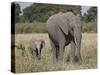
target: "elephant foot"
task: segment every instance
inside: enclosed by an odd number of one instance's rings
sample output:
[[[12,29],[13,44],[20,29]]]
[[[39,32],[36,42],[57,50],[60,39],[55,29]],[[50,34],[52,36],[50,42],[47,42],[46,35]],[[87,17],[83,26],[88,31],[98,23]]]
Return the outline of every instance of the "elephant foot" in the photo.
[[[75,56],[74,59],[75,62],[81,62],[82,61],[81,57]]]
[[[58,61],[53,61],[52,64],[56,64],[57,62]]]
[[[70,61],[70,57],[68,56],[66,61],[69,62]]]
[[[81,57],[76,56],[73,58],[68,57],[66,61],[69,62],[73,63],[77,62],[81,62],[81,60],[82,62]]]
[[[62,63],[64,61],[60,59],[61,60],[57,59],[54,59],[56,60],[53,60],[53,64]]]
[[[56,64],[58,60],[54,58],[53,57],[52,64]]]
[[[74,60],[70,60],[72,63],[76,63],[81,62],[81,58],[77,56],[76,56],[72,59]]]
[[[76,62],[80,61],[79,60],[79,59],[76,55],[74,58],[75,63]]]

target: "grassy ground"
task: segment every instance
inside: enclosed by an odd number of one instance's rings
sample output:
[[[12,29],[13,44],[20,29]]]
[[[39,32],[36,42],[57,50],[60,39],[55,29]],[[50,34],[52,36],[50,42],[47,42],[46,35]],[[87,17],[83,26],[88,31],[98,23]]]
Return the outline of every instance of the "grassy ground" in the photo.
[[[82,35],[82,41],[81,50],[82,62],[78,63],[73,63],[73,64],[69,62],[66,61],[67,59],[70,48],[70,45],[65,48],[64,56],[63,60],[64,58],[64,62],[62,63],[52,64],[52,54],[50,45],[48,35],[46,34],[16,34],[15,37],[16,45],[20,45],[21,44],[25,46],[24,57],[22,54],[22,49],[15,48],[15,65],[16,69],[15,67],[17,73],[28,72],[34,72],[49,71],[53,71],[68,70],[86,69],[90,69],[97,68],[97,35],[93,33],[90,33],[86,34],[86,33]],[[30,53],[29,54],[29,50],[28,47],[31,40],[35,40],[37,39],[44,39],[46,42],[46,44],[42,51],[42,59],[39,61],[35,62]]]

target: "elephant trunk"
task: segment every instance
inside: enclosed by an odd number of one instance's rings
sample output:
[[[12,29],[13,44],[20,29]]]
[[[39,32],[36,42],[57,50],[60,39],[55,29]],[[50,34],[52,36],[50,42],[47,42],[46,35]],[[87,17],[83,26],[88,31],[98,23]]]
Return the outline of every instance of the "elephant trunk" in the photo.
[[[41,59],[41,52],[39,51],[41,51],[39,47],[38,52],[38,59]]]
[[[81,44],[81,39],[82,37],[81,30],[78,29],[80,28],[77,28],[74,33],[75,39],[74,38],[76,46],[75,55],[76,58],[74,59],[78,60],[76,61],[81,60],[80,50]]]

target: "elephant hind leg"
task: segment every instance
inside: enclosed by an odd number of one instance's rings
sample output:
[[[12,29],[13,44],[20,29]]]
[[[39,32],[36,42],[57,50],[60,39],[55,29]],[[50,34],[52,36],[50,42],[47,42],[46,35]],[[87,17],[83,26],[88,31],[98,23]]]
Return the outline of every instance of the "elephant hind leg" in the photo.
[[[56,46],[56,58],[58,62],[59,50],[59,46]]]
[[[62,63],[64,51],[65,43],[63,42],[62,41],[59,45],[59,52],[58,57],[58,61],[61,61]]]
[[[57,52],[56,47],[53,41],[51,40],[53,39],[50,39],[50,42],[52,49],[53,56],[52,54],[53,62],[52,60],[53,64],[57,62]]]

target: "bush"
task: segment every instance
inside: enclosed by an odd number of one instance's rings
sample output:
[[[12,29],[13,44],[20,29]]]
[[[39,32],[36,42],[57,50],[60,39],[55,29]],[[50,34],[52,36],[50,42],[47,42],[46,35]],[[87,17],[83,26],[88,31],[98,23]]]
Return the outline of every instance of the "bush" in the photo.
[[[35,22],[33,23],[16,23],[15,27],[15,31],[16,35],[18,33],[46,33],[46,29],[45,26],[46,28],[45,23],[39,22]],[[82,23],[82,32],[88,32],[86,33],[93,32],[91,33],[97,32],[97,26],[96,22],[87,22],[87,24],[84,20]]]
[[[45,33],[46,31],[45,27],[45,23],[37,22],[33,22],[35,23],[16,23],[15,26],[15,31],[16,35],[18,33]]]
[[[96,22],[91,22],[85,23],[87,22],[83,22],[82,25],[82,32],[88,32],[86,33],[92,32],[93,33],[97,32],[97,26]]]

